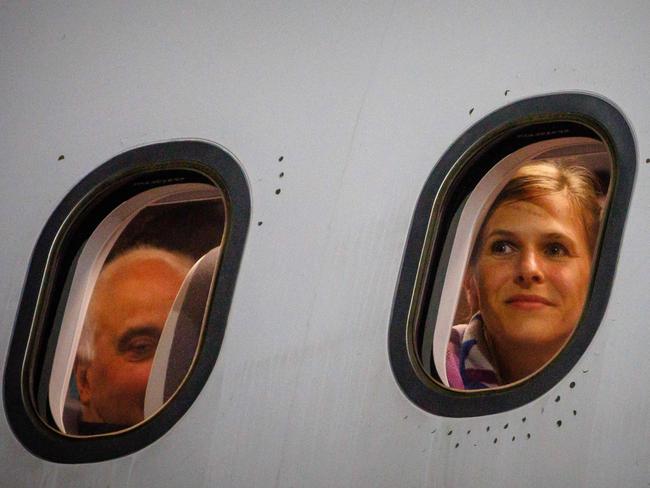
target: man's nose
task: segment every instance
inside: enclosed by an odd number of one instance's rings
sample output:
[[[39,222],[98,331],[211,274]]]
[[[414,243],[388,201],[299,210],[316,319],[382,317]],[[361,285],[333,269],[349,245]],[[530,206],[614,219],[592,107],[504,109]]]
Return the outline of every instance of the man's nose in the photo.
[[[526,250],[521,253],[516,274],[516,282],[521,286],[527,287],[536,284],[542,283],[544,280],[541,258],[535,250]]]

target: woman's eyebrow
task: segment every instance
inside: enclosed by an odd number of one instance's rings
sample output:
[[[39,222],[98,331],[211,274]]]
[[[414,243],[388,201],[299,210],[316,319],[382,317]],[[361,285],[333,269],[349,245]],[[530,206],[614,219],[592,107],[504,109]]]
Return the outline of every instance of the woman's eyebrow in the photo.
[[[568,233],[556,232],[549,232],[542,235],[543,238],[549,240],[555,239],[564,240],[575,240],[574,236]],[[517,233],[504,229],[495,229],[489,233],[487,237],[498,237],[513,238],[517,237]]]
[[[543,239],[547,242],[552,241],[558,241],[568,246],[569,246],[576,251],[579,246],[581,240],[581,236],[570,232],[550,232],[543,235]]]
[[[554,232],[545,234],[544,235],[545,238],[550,240],[554,239],[561,240],[573,240],[573,237],[569,234],[561,233],[557,232]]]

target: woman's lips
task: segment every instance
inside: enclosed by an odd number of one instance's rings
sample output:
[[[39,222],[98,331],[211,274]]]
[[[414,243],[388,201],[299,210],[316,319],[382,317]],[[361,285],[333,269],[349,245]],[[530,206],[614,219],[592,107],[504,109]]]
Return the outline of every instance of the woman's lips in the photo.
[[[505,303],[517,308],[527,310],[533,310],[553,305],[551,301],[541,296],[535,295],[518,294],[508,298]]]

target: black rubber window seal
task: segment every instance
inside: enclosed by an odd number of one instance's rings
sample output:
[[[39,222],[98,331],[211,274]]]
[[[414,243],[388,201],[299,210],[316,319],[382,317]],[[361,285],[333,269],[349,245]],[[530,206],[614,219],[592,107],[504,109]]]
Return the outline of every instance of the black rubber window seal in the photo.
[[[473,417],[507,411],[529,403],[549,390],[568,374],[585,351],[601,323],[611,291],[636,171],[637,159],[634,137],[626,119],[613,104],[595,95],[580,93],[563,93],[539,96],[519,101],[493,112],[468,129],[449,148],[435,166],[425,184],[417,202],[409,231],[393,305],[388,340],[390,364],[398,384],[407,397],[419,407],[433,414],[448,417]],[[590,294],[580,322],[568,343],[552,362],[526,381],[502,388],[477,392],[463,392],[446,388],[422,367],[418,321],[421,314],[417,310],[418,304],[431,290],[431,276],[445,267],[442,238],[451,225],[459,202],[471,192],[472,182],[478,181],[499,159],[484,157],[486,153],[497,148],[515,132],[530,129],[530,142],[555,137],[563,131],[563,126],[582,127],[600,137],[608,147],[614,163],[609,208],[602,226],[598,257],[593,269]],[[430,221],[438,227],[433,236],[429,229]],[[440,208],[431,220],[434,206]],[[447,199],[442,204],[436,198]]]
[[[216,363],[224,334],[250,220],[250,192],[244,172],[232,155],[216,144],[199,140],[177,140],[139,147],[125,152],[104,163],[85,177],[67,194],[48,220],[34,248],[18,310],[4,372],[4,407],[10,425],[17,438],[33,454],[49,461],[74,464],[103,461],[130,454],[156,441],[178,421],[198,396]],[[168,184],[193,181],[207,182],[219,187],[223,193],[228,211],[228,221],[224,236],[221,263],[217,274],[204,333],[193,369],[174,397],[152,418],[135,427],[118,433],[80,438],[63,435],[45,421],[38,412],[37,385],[43,385],[42,375],[48,375],[46,365],[59,331],[53,325],[56,306],[65,290],[65,280],[81,245],[104,216],[127,198],[152,187]]]

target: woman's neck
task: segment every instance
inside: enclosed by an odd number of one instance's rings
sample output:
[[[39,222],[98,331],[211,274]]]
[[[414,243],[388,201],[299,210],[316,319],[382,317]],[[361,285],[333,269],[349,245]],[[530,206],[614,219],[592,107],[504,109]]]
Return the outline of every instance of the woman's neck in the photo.
[[[529,344],[523,345],[519,343],[509,343],[501,339],[486,335],[488,346],[496,362],[500,378],[503,384],[506,384],[518,381],[536,372],[552,359],[557,352],[561,349],[566,339],[564,338],[552,344],[534,345]]]

